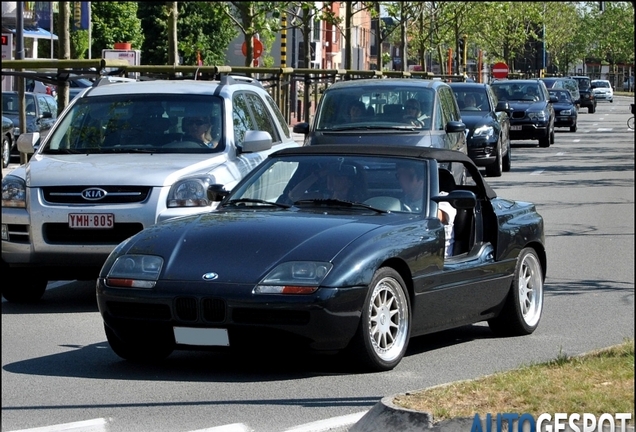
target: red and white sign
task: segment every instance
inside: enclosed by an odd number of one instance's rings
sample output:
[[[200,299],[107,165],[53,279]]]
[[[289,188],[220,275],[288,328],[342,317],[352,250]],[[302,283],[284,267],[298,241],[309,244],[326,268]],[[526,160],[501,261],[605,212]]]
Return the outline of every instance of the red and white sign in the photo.
[[[492,73],[493,77],[501,79],[503,78],[507,78],[509,72],[509,68],[506,64],[502,62],[498,62],[493,65]]]
[[[253,38],[253,58],[256,59],[260,57],[262,53],[264,48],[262,43],[259,39]],[[245,57],[247,54],[247,44],[243,41],[242,48],[242,53]]]

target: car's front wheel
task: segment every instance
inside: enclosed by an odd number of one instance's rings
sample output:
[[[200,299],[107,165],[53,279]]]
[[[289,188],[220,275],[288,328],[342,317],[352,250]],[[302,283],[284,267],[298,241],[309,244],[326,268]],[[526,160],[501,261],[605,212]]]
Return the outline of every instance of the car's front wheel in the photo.
[[[109,344],[112,350],[120,357],[126,360],[141,362],[149,362],[162,360],[171,354],[174,349],[174,344],[155,340],[149,337],[144,343],[137,343],[125,341],[118,337],[114,330],[104,324],[105,333]]]
[[[508,143],[507,150],[506,154],[503,157],[503,171],[508,173],[511,169],[511,148],[510,143]]]
[[[570,132],[576,132],[577,130],[577,123],[576,123],[570,127]]]
[[[391,268],[385,267],[377,270],[369,286],[369,290],[363,308],[360,322],[357,332],[348,348],[349,353],[370,369],[376,371],[384,371],[393,369],[401,360],[406,350],[410,336],[411,324],[410,303],[404,281],[398,272]]]
[[[538,326],[542,313],[544,293],[543,285],[544,281],[543,273],[540,261],[535,250],[531,248],[524,248],[518,256],[512,285],[504,306],[498,317],[488,320],[489,327],[495,334],[510,336],[517,336],[531,334]]]
[[[10,139],[7,135],[3,135],[2,142],[2,167],[5,168],[9,165],[10,161],[11,143]]]
[[[501,140],[499,140],[496,145],[496,158],[495,162],[491,164],[486,166],[486,172],[487,176],[492,177],[500,177],[502,174],[503,168],[502,147]]]

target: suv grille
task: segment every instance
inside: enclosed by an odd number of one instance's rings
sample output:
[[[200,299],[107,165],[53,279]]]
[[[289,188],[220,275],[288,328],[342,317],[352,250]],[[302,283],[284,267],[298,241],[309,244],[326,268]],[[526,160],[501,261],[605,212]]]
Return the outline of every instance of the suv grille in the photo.
[[[525,117],[526,115],[525,111],[513,111],[512,114],[512,118],[515,119],[521,119]]]
[[[151,187],[141,186],[66,186],[62,187],[43,187],[44,200],[48,203],[55,204],[121,204],[142,202],[146,200],[151,191]],[[88,189],[100,189],[106,192],[105,196],[100,199],[85,199],[82,192]]]

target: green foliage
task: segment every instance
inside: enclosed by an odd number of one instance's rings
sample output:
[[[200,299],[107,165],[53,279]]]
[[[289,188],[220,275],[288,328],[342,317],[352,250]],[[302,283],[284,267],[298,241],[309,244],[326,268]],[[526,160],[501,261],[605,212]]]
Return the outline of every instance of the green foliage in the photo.
[[[132,49],[140,49],[144,41],[144,36],[139,19],[137,18],[138,2],[118,1],[106,1],[102,2],[91,2],[92,20],[92,58],[101,58],[102,49],[113,49],[115,43],[127,42],[132,44]]]

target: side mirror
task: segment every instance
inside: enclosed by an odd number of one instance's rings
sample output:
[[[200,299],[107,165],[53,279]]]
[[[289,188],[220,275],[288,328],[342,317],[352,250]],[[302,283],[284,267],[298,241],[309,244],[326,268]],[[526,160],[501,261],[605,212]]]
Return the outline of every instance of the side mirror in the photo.
[[[443,202],[448,202],[457,209],[475,209],[477,201],[476,195],[472,191],[464,190],[455,190],[446,195],[441,195],[435,196],[431,198],[434,202],[438,203]]]
[[[496,112],[503,112],[501,111],[509,112],[510,110],[510,106],[508,101],[499,101],[495,109]]]
[[[447,133],[458,132],[460,132],[465,133],[466,125],[461,121],[449,121],[447,124],[445,129]]]
[[[301,122],[293,126],[293,129],[292,129],[294,133],[303,134],[308,134],[309,130],[309,123],[305,122]]]
[[[20,153],[31,154],[35,152],[36,145],[40,139],[40,132],[34,132],[32,133],[26,133],[20,134],[17,140],[17,148]]]
[[[53,117],[51,112],[44,112],[41,117],[42,118],[51,118]]]
[[[558,102],[558,100],[557,96],[553,95],[550,95],[549,101],[550,103],[554,103]]]
[[[224,186],[220,184],[213,184],[208,187],[207,192],[208,198],[213,202],[219,202],[229,195],[229,191],[225,190]]]
[[[257,152],[271,149],[273,140],[269,132],[263,131],[248,130],[245,134],[243,144],[240,146],[241,152],[246,153]]]

